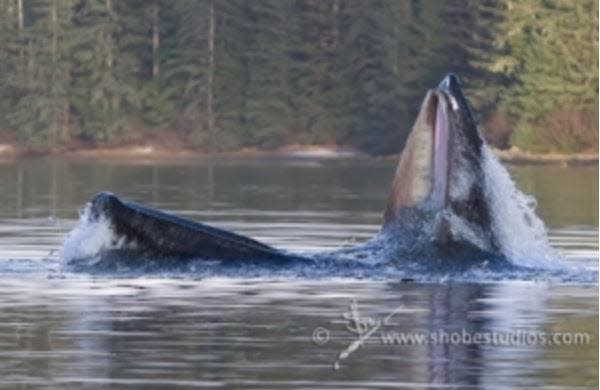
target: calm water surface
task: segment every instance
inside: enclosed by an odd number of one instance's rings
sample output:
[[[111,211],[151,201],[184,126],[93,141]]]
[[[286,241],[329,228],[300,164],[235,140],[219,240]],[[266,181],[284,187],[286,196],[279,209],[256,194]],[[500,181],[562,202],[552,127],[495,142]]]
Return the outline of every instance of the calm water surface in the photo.
[[[110,190],[121,196],[253,236],[274,245],[293,250],[317,250],[349,245],[367,239],[378,230],[395,163],[375,160],[278,160],[146,162],[91,161],[60,159],[34,159],[0,164],[0,388],[184,388],[188,387],[261,388],[524,388],[545,387],[555,389],[598,388],[598,285],[540,281],[405,283],[400,281],[213,278],[200,280],[156,276],[122,279],[64,273],[58,260],[61,242],[77,220],[77,210],[97,191]],[[598,270],[598,168],[590,167],[533,166],[509,168],[521,189],[537,197],[539,212],[549,227],[551,241],[570,262],[592,273]],[[385,345],[383,337],[396,331],[420,335],[463,333],[498,334],[587,334],[590,339],[578,345],[534,342],[493,343],[423,343],[415,345]],[[357,341],[356,327],[392,316],[356,350],[346,349]]]

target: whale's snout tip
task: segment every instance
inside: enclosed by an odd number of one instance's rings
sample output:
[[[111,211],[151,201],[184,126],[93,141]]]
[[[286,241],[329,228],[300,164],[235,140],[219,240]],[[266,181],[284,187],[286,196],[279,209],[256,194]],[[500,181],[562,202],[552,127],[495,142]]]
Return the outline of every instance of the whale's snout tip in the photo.
[[[96,220],[102,215],[108,212],[115,201],[118,201],[118,199],[112,192],[104,191],[97,194],[92,198],[90,202],[91,218]]]
[[[453,73],[448,73],[442,80],[438,85],[438,89],[439,89],[452,92],[458,90],[456,89],[460,89],[460,81],[458,77],[458,76]]]

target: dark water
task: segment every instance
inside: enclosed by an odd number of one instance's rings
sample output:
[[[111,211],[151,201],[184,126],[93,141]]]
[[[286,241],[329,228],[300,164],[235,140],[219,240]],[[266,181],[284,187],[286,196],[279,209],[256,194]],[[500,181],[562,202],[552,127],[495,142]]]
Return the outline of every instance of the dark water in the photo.
[[[395,162],[367,160],[221,161],[130,163],[53,159],[38,159],[0,164],[0,388],[174,388],[199,387],[254,388],[519,388],[547,387],[555,389],[598,388],[598,284],[534,281],[409,283],[355,279],[213,278],[199,280],[158,276],[123,279],[64,273],[57,257],[60,244],[77,219],[77,210],[97,191],[110,189],[118,195],[249,235],[284,248],[298,250],[329,249],[365,240],[378,230]],[[570,262],[586,272],[598,272],[598,170],[594,167],[512,167],[510,168],[521,189],[536,196],[539,212],[550,229],[550,240]],[[459,342],[415,342],[410,345],[386,345],[384,338],[395,333],[407,336],[461,335]],[[477,343],[467,340],[473,335],[528,339]],[[541,339],[558,335],[560,339],[542,343]],[[390,314],[388,322],[376,324]]]

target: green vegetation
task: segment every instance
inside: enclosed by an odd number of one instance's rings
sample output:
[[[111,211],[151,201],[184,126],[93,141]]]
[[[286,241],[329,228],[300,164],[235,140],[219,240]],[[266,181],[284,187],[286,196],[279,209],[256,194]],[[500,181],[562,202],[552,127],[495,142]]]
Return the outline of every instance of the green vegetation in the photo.
[[[488,69],[506,78],[510,82],[505,90],[501,92],[498,111],[516,131],[513,138],[514,144],[535,151],[548,151],[567,152],[598,148],[598,1],[545,0],[509,1],[506,15],[499,27],[500,37],[497,42],[500,51],[488,64]]]
[[[110,145],[164,137],[204,150],[230,150],[242,147],[272,148],[291,143],[351,145],[373,153],[391,153],[401,149],[426,88],[433,86],[449,70],[460,75],[479,114],[488,139],[500,147],[515,145],[524,150],[570,152],[598,150],[598,3],[593,0],[319,0],[0,0],[0,139],[14,140],[36,151],[89,145]]]

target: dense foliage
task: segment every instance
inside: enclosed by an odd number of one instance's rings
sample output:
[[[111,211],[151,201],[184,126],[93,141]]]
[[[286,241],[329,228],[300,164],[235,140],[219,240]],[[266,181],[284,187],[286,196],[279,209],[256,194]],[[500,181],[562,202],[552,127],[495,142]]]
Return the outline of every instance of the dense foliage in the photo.
[[[149,138],[171,137],[205,150],[229,150],[246,146],[269,148],[291,143],[352,145],[376,154],[400,150],[424,92],[450,70],[459,74],[475,104],[490,140],[503,147],[512,143],[526,149],[545,151],[577,151],[597,148],[598,72],[598,3],[594,0],[260,0],[0,0],[0,138],[14,139],[34,149],[51,149],[81,145],[109,145]]]

